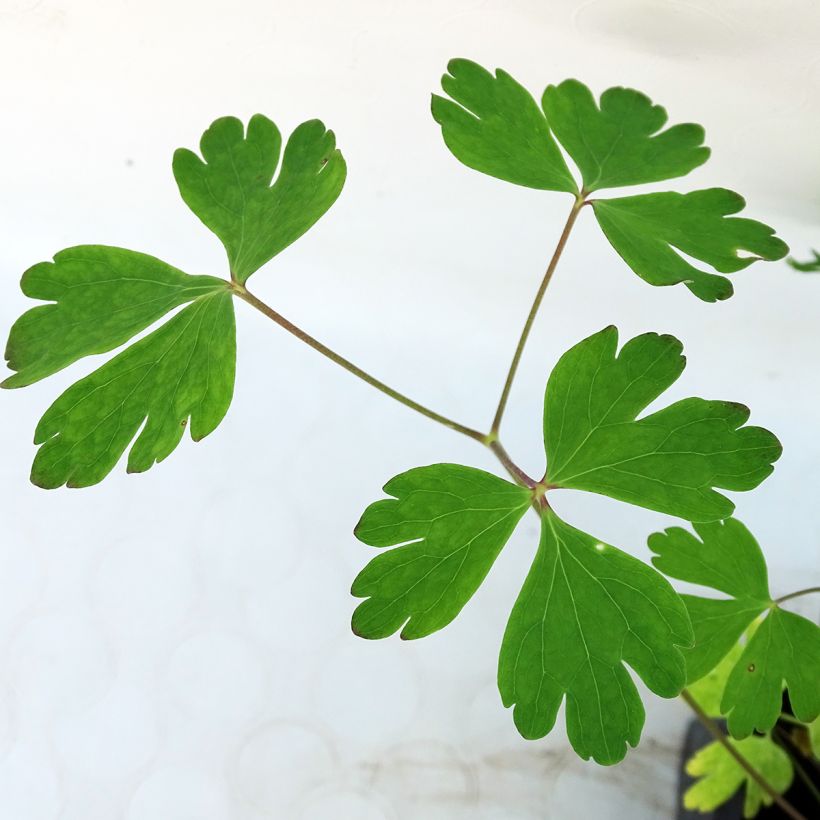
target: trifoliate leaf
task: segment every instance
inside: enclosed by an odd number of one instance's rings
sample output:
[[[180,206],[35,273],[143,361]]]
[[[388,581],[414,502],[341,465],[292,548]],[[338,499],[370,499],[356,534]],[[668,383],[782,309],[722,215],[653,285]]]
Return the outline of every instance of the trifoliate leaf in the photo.
[[[667,575],[685,581],[710,587],[731,596],[726,600],[683,595],[695,631],[695,646],[686,653],[688,681],[695,681],[707,674],[733,649],[743,632],[765,611],[765,616],[755,629],[728,675],[720,705],[730,732],[736,738],[746,738],[752,731],[767,732],[773,727],[781,711],[783,686],[785,682],[794,715],[803,722],[810,722],[820,714],[820,628],[806,619],[782,609],[771,599],[764,560],[758,544],[746,528],[736,519],[694,526],[699,539],[687,531],[677,527],[649,536],[649,547],[657,555],[652,559],[655,566]]]
[[[216,120],[203,135],[200,146],[204,161],[188,149],[178,149],[174,156],[173,170],[182,198],[203,223],[219,237],[227,251],[232,275],[240,283],[306,232],[332,206],[342,189],[347,171],[341,154],[335,147],[335,136],[318,120],[310,120],[297,127],[288,140],[276,182],[271,183],[279,162],[281,139],[277,126],[258,113],[249,122],[246,133],[240,120],[229,116]]]
[[[507,73],[498,69],[494,75],[474,62],[456,58],[448,63],[448,73],[442,77],[442,88],[451,99],[432,95],[432,115],[441,126],[445,143],[456,158],[469,167],[509,182],[532,188],[576,193],[577,186],[549,130],[545,117],[530,93]]]
[[[649,333],[633,338],[617,354],[618,332],[610,326],[574,346],[562,356],[549,378],[545,399],[544,431],[547,459],[546,482],[549,486],[586,490],[694,521],[718,520],[730,515],[735,505],[715,488],[740,491],[753,489],[772,472],[772,464],[781,454],[780,444],[770,432],[758,427],[743,427],[749,416],[747,407],[730,402],[688,398],[637,420],[638,414],[678,379],[685,365],[680,342],[673,337]]]
[[[771,261],[783,258],[788,251],[787,245],[775,236],[772,228],[754,220],[729,216],[741,211],[745,204],[742,197],[727,189],[713,188],[684,194],[670,192],[649,194],[613,199],[596,199],[591,202],[599,224],[613,247],[634,272],[650,284],[662,286],[683,282],[698,298],[711,302],[728,298],[734,293],[731,282],[723,276],[701,270],[681,256],[680,252],[703,262],[721,273],[737,272],[762,259]]]
[[[541,545],[506,629],[499,665],[499,685],[505,705],[514,705],[514,722],[524,737],[539,738],[550,731],[565,695],[569,738],[579,755],[608,765],[623,758],[628,744],[637,745],[644,719],[643,706],[627,667],[631,667],[652,691],[669,698],[680,693],[688,672],[680,648],[692,644],[693,634],[684,602],[656,570],[558,519],[544,498],[552,488],[586,489],[687,518],[719,518],[733,505],[713,488],[752,489],[769,474],[781,448],[770,432],[743,426],[749,411],[732,403],[687,399],[637,421],[637,415],[675,381],[685,365],[678,340],[650,333],[629,341],[617,357],[617,330],[608,328],[576,345],[562,357],[550,377],[546,393],[544,433],[548,464],[544,480],[524,488],[468,467],[439,465],[411,470],[388,482],[384,489],[391,497],[369,506],[355,532],[367,545],[396,548],[374,559],[353,583],[353,595],[366,598],[353,615],[354,632],[368,638],[384,637],[401,629],[404,638],[427,636],[453,620],[480,585],[528,505],[538,508],[542,519]],[[763,584],[755,580],[753,565],[728,581],[730,591],[765,588],[765,564]]]
[[[753,818],[763,805],[771,805],[774,799],[756,783],[719,742],[715,741],[699,750],[686,764],[686,773],[700,779],[685,792],[683,800],[685,808],[702,812],[710,812],[726,802],[744,785],[746,789],[743,814],[744,818]],[[743,740],[728,740],[780,795],[789,789],[793,778],[793,767],[787,753],[768,737],[750,737]]]
[[[150,256],[116,248],[86,245],[57,253],[54,262],[36,265],[23,275],[23,292],[36,298],[53,300],[53,304],[32,308],[12,327],[7,350],[10,366],[19,371],[3,383],[11,388],[38,380],[87,355],[113,350],[180,304],[191,303],[166,323],[66,390],[46,412],[36,428],[35,443],[41,446],[34,460],[31,481],[44,488],[89,486],[105,478],[139,430],[128,461],[128,471],[144,471],[175,449],[190,418],[191,437],[199,441],[216,427],[228,409],[234,387],[235,333],[232,297],[225,280],[203,276],[190,276]]]
[[[9,368],[17,372],[2,383],[2,387],[11,388],[29,385],[58,371],[85,356],[107,352],[121,345],[174,308],[225,287],[224,281],[208,276],[191,276],[151,256],[115,247],[89,245],[66,249],[56,254],[53,262],[40,263],[25,271],[20,287],[27,297],[52,303],[31,308],[13,324],[5,351]]]
[[[556,86],[549,85],[543,95],[542,103],[550,128],[581,171],[585,191],[633,185],[658,181],[685,175],[708,160],[710,149],[703,147],[704,129],[699,125],[689,123],[676,125],[660,133],[667,120],[666,110],[635,89],[619,87],[607,89],[601,96],[599,106],[590,90],[581,82],[570,78]]]
[[[790,266],[794,269],[801,272],[820,272],[820,253],[813,249],[812,254],[814,258],[803,262],[801,262],[793,258],[789,258],[787,261]]]
[[[677,696],[685,683],[685,665],[679,648],[692,642],[691,628],[682,602],[662,576],[640,561],[564,523],[550,509],[543,512],[540,548],[507,625],[499,661],[499,686],[505,706],[514,705],[514,722],[524,738],[540,738],[551,730],[565,693],[568,738],[579,756],[606,765],[617,763],[626,755],[626,743],[636,746],[644,723],[644,711],[639,694],[624,664],[633,668],[650,690],[663,697]]]
[[[527,90],[500,68],[494,75],[470,60],[452,60],[441,84],[451,99],[433,95],[432,110],[449,149],[464,165],[504,180],[533,188],[580,193],[554,139],[553,132],[580,170],[583,181],[582,198],[599,189],[655,182],[685,175],[709,159],[702,127],[688,122],[661,131],[667,120],[666,111],[637,90],[618,87],[606,90],[598,105],[588,87],[573,79],[546,88],[542,101],[545,117]],[[600,225],[613,247],[636,274],[652,285],[670,285],[682,282],[699,298],[712,302],[730,297],[734,291],[728,279],[717,274],[736,272],[759,260],[776,260],[785,256],[789,248],[763,223],[744,218],[726,218],[741,211],[746,203],[737,193],[717,188],[683,194],[668,192],[613,199],[590,199]],[[718,273],[700,270],[681,253],[714,268]]]
[[[443,627],[455,618],[480,585],[520,519],[532,501],[529,491],[483,471],[452,464],[437,464],[411,470],[393,478],[383,489],[392,498],[378,501],[367,508],[355,530],[356,535],[363,543],[378,547],[402,545],[378,556],[357,576],[352,588],[352,595],[368,599],[359,605],[353,616],[353,631],[365,638],[383,638],[402,628],[401,637],[407,639],[423,637]]]
[[[128,460],[128,471],[138,472],[165,458],[176,446],[190,420],[192,439],[201,439],[219,424],[232,400],[235,366],[235,329],[231,286],[226,281],[208,276],[191,276],[146,254],[103,246],[80,246],[59,252],[53,261],[36,265],[24,274],[21,285],[25,295],[52,303],[30,309],[13,325],[5,352],[9,367],[16,372],[3,382],[2,387],[22,387],[48,376],[83,357],[115,350],[178,306],[189,305],[171,319],[63,393],[44,415],[36,429],[35,443],[41,445],[32,468],[32,482],[44,487],[87,486],[103,480],[136,435]],[[204,161],[184,148],[175,153],[174,172],[184,200],[227,247],[233,278],[240,282],[309,229],[334,202],[344,183],[345,165],[332,134],[316,119],[300,125],[289,138],[276,181],[271,184],[279,162],[281,139],[274,123],[256,114],[245,132],[241,122],[231,117],[215,121],[201,139]]]

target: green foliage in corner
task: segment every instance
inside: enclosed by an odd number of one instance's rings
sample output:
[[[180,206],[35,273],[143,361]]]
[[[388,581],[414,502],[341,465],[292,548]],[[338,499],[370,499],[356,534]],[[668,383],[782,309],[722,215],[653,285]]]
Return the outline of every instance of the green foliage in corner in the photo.
[[[719,742],[714,741],[697,752],[686,764],[686,772],[699,780],[685,792],[683,802],[686,809],[710,812],[729,800],[739,789],[745,788],[743,818],[753,818],[763,805],[770,806],[774,800],[740,765]],[[768,737],[753,736],[740,740],[729,741],[780,795],[793,783],[794,771],[791,761],[786,752]]]

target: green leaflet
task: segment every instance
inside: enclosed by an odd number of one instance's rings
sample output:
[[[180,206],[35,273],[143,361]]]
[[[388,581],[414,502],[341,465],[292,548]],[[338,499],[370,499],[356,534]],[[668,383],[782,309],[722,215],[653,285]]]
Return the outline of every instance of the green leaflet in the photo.
[[[705,135],[702,126],[690,123],[680,124],[658,133],[668,120],[666,110],[635,89],[617,87],[608,89],[601,96],[599,106],[590,90],[581,82],[569,78],[557,86],[548,86],[541,101],[550,127],[581,171],[585,191],[641,184],[682,176],[707,161],[710,151],[702,145]]]
[[[745,785],[744,818],[753,818],[763,805],[771,805],[774,799],[752,779],[719,742],[715,741],[699,750],[686,764],[687,774],[700,779],[685,792],[684,797],[684,808],[705,812],[710,812],[730,799],[735,792]],[[767,737],[750,737],[740,741],[729,740],[735,747],[778,793],[782,794],[790,787],[793,777],[793,767],[787,753]]]
[[[432,115],[441,126],[445,143],[457,159],[471,168],[506,181],[532,188],[576,193],[577,186],[550,132],[544,115],[528,91],[503,70],[497,70],[495,76],[474,62],[463,59],[453,59],[448,64],[448,73],[442,77],[442,87],[452,100],[436,95],[432,97]]]
[[[219,237],[227,251],[232,275],[240,283],[306,232],[332,206],[342,189],[346,174],[346,166],[341,154],[335,147],[335,136],[318,120],[310,120],[297,127],[288,140],[276,182],[271,183],[279,161],[281,137],[275,124],[258,113],[249,122],[246,134],[240,120],[229,116],[216,120],[202,136],[200,147],[204,161],[188,149],[178,149],[174,155],[173,170],[182,198],[203,223]]]
[[[760,614],[767,613],[749,638],[729,672],[720,703],[720,711],[727,716],[727,724],[732,737],[745,738],[754,731],[767,732],[773,727],[781,710],[782,689],[785,682],[794,715],[803,722],[812,722],[820,713],[820,628],[806,619],[782,609],[771,600],[765,564],[758,543],[740,521],[730,519],[726,521],[694,525],[698,537],[677,526],[649,537],[649,547],[656,555],[652,561],[658,569],[673,578],[710,587],[731,596],[727,599],[710,599],[689,595],[683,595],[694,629],[696,645],[686,652],[688,681],[696,681],[711,671],[735,646],[740,637]]]
[[[128,472],[142,472],[175,450],[190,417],[191,437],[198,441],[217,427],[227,411],[233,394],[235,362],[235,328],[232,296],[224,287],[194,301],[165,324],[65,391],[44,414],[35,431],[35,443],[41,445],[32,468],[32,482],[44,488],[89,486],[102,480],[110,471],[142,426],[129,455]]]
[[[82,246],[58,252],[53,261],[37,264],[24,274],[21,287],[28,296],[53,302],[30,309],[12,326],[6,353],[11,368],[19,371],[2,383],[4,387],[24,386],[46,377],[85,356],[114,350],[179,305],[190,304],[159,328],[65,391],[44,414],[35,431],[35,444],[41,445],[32,466],[31,481],[45,488],[90,486],[105,478],[141,427],[146,422],[131,452],[128,471],[144,471],[175,449],[190,417],[192,438],[198,441],[214,429],[225,415],[232,397],[235,362],[235,333],[232,297],[225,281],[209,276],[191,276],[148,255],[106,246]]]
[[[755,730],[762,732],[768,731],[775,723],[781,711],[781,698],[784,681],[788,688],[790,702],[794,715],[803,722],[812,722],[820,713],[820,627],[805,618],[773,605],[771,612],[754,633],[729,676],[721,705],[722,711],[727,714],[728,727],[733,736],[740,738],[748,736]]]
[[[634,272],[650,284],[662,286],[683,282],[698,298],[711,302],[728,298],[734,291],[728,278],[701,270],[682,257],[678,251],[703,262],[722,273],[736,272],[759,260],[775,261],[784,257],[788,251],[787,245],[775,236],[772,228],[758,221],[730,216],[742,210],[746,202],[737,194],[721,187],[682,194],[669,192],[591,201],[598,223],[613,247]]]
[[[383,491],[394,498],[375,502],[367,508],[355,530],[356,537],[366,544],[378,547],[403,545],[378,556],[354,579],[352,595],[368,599],[355,610],[352,625],[355,633],[366,638],[383,638],[403,627],[401,637],[407,639],[423,637],[443,627],[455,618],[480,585],[532,499],[529,491],[483,471],[453,464],[437,464],[407,471],[387,482]]]
[[[801,263],[795,259],[791,258],[787,260],[788,264],[794,269],[801,272],[820,272],[820,253],[813,249],[812,254],[814,258]]]
[[[553,728],[558,709],[565,694],[567,731],[572,746],[581,757],[606,765],[617,763],[626,755],[626,744],[638,745],[645,715],[639,694],[624,664],[633,668],[651,691],[663,697],[675,697],[685,684],[685,666],[679,647],[690,644],[693,637],[684,605],[663,577],[642,562],[564,523],[551,511],[542,512],[542,535],[536,558],[514,608],[505,633],[499,661],[499,686],[505,706],[514,705],[514,721],[524,738],[540,738]]]
[[[38,263],[26,271],[21,279],[21,288],[26,297],[53,302],[30,309],[17,320],[11,329],[6,349],[7,366],[16,372],[2,383],[2,387],[13,388],[29,385],[58,371],[85,356],[107,352],[119,346],[174,308],[214,291],[226,289],[224,281],[209,276],[191,276],[151,256],[115,247],[89,245],[66,249],[56,254],[53,262]]]
[[[743,427],[749,416],[748,409],[736,403],[687,398],[636,421],[637,415],[677,380],[685,365],[680,342],[673,337],[648,333],[628,341],[616,357],[618,332],[610,326],[579,343],[563,355],[549,377],[545,398],[544,435],[547,458],[546,483],[552,486],[590,491],[693,521],[719,520],[731,514],[735,505],[714,488],[740,491],[753,489],[772,472],[772,464],[781,454],[781,445],[771,433],[759,427]]]

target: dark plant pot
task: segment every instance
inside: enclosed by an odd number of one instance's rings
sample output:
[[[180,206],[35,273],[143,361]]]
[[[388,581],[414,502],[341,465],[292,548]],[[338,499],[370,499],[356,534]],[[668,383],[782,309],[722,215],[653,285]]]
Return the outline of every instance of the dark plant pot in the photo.
[[[713,741],[712,735],[698,721],[692,721],[688,728],[684,743],[678,781],[678,807],[677,820],[738,820],[743,817],[743,807],[745,792],[745,787],[738,791],[729,801],[710,813],[704,813],[686,810],[683,806],[683,794],[696,781],[684,771],[685,764],[697,750]],[[809,789],[796,773],[792,785],[784,795],[790,804],[807,818],[817,817],[817,803]],[[767,807],[763,806],[756,816],[757,820],[776,820],[789,817],[777,804]],[[812,775],[816,786],[820,787],[820,777],[810,761],[802,762],[805,770]],[[786,731],[790,730],[789,724],[780,721],[777,726]],[[725,729],[723,722],[717,722]],[[785,749],[787,744],[780,743]]]

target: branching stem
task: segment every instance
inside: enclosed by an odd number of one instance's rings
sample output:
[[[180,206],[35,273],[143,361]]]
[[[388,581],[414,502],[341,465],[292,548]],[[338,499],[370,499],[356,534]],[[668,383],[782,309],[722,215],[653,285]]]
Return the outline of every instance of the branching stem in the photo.
[[[526,320],[508,372],[490,432],[486,434],[464,425],[429,408],[401,393],[368,373],[307,333],[250,292],[243,284],[232,278],[228,285],[235,294],[297,338],[332,361],[386,395],[430,419],[479,442],[488,447],[515,481],[528,489],[535,490],[539,486],[537,481],[529,476],[514,462],[500,442],[498,432],[518,366],[545,293],[581,208],[586,204],[586,192],[582,191],[576,197],[568,218],[538,290]],[[542,507],[548,506],[543,492],[536,492],[538,504]]]
[[[485,434],[457,422],[413,400],[366,372],[307,333],[254,295],[242,284],[232,280],[228,285],[237,296],[252,306],[300,340],[346,370],[395,400],[430,419],[471,438],[488,447],[498,459],[504,468],[517,483],[532,490],[536,487],[537,482],[521,469],[511,458],[499,440],[497,434]],[[539,504],[546,507],[546,500],[542,499]]]
[[[514,463],[498,439],[488,436],[485,442],[489,448],[496,456],[501,463],[514,479],[519,483],[531,489],[535,488],[537,482]]]
[[[491,434],[498,434],[509,396],[523,352],[545,293],[568,239],[580,211],[584,205],[586,192],[583,191],[577,195],[557,245],[548,265],[527,317],[511,362],[491,427]]]
[[[726,750],[730,755],[744,770],[778,805],[786,814],[794,820],[808,820],[805,816],[794,808],[761,774],[739,751],[717,724],[705,713],[697,702],[685,688],[681,693],[681,697],[693,711],[703,725]]]

